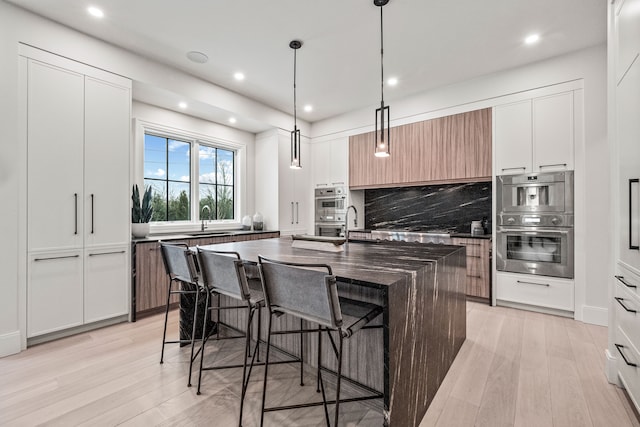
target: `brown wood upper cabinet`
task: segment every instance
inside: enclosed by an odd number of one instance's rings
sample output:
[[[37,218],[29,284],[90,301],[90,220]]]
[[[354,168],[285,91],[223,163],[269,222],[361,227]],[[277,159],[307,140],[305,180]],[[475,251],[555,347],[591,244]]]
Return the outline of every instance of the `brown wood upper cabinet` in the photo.
[[[379,158],[374,156],[374,132],[351,136],[349,142],[349,185],[352,189],[384,187],[438,183],[491,180],[492,170],[491,164],[492,128],[491,108],[483,109],[395,127],[391,128],[391,152],[388,158]]]

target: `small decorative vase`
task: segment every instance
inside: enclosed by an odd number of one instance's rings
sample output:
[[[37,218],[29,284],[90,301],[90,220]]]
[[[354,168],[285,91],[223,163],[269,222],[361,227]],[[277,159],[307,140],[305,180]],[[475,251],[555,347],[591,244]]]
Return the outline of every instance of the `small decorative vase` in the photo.
[[[242,229],[245,230],[251,230],[252,224],[252,220],[251,216],[247,215],[245,215],[242,219]]]
[[[263,230],[264,223],[262,214],[260,212],[256,212],[253,217],[253,230],[255,231],[259,231]]]
[[[150,224],[148,223],[132,223],[131,226],[131,231],[133,236],[137,238],[143,238],[145,237],[149,234],[150,230]]]

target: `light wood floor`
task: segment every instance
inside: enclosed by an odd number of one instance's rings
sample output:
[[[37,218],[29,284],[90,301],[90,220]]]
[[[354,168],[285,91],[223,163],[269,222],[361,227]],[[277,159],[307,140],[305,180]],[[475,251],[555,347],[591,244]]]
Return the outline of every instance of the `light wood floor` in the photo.
[[[164,365],[158,364],[162,329],[162,316],[155,316],[132,323],[126,323],[35,346],[20,354],[0,359],[0,426],[60,425],[114,426],[184,425],[233,426],[237,421],[240,369],[204,373],[202,396],[196,396],[195,387],[187,388],[188,348],[167,347]],[[468,337],[420,426],[454,427],[475,426],[617,426],[640,426],[621,390],[607,383],[604,373],[604,351],[607,341],[606,329],[558,317],[468,302]],[[305,388],[298,385],[296,367],[280,364],[269,371],[274,374],[268,398],[272,404],[317,399],[312,372],[307,375]],[[322,409],[315,408],[267,414],[266,424],[272,426],[310,426],[323,425]],[[346,426],[381,426],[381,415],[369,404],[346,404],[341,412]],[[258,425],[261,368],[257,369],[249,387],[245,415],[245,426]],[[242,345],[240,340],[228,340],[209,346],[208,360],[215,356],[237,361]],[[173,312],[170,321],[172,332],[176,331],[177,314]]]

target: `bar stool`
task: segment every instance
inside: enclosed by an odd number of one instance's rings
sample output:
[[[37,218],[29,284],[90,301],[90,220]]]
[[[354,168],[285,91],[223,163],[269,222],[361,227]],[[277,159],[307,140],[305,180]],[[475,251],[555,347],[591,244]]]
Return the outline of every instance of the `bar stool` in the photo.
[[[338,426],[342,370],[343,342],[361,329],[383,312],[383,307],[375,304],[357,301],[338,296],[336,279],[329,264],[314,264],[292,263],[273,260],[258,256],[258,265],[264,293],[265,303],[269,313],[267,331],[268,330],[261,413],[261,426],[263,425],[265,412],[323,405],[327,427],[331,425],[327,405],[335,402],[334,426]],[[327,401],[322,378],[320,332],[318,338],[318,379],[322,392],[322,402],[314,402],[296,405],[273,407],[265,407],[268,375],[269,355],[272,334],[271,327],[273,316],[286,314],[318,324],[319,330],[327,332],[337,359],[336,401]],[[349,402],[379,398],[383,397],[383,393],[375,392],[365,396],[347,399]],[[332,331],[336,333],[338,340],[337,348],[331,334]],[[368,387],[364,387],[367,391],[371,391]]]
[[[169,278],[165,314],[163,334],[163,339],[160,364],[163,363],[165,344],[171,343],[186,344],[191,344],[191,353],[190,357],[188,386],[191,386],[191,375],[194,358],[193,350],[196,331],[196,323],[199,301],[199,297],[201,290],[199,283],[197,260],[186,244],[182,244],[178,243],[174,244],[160,243],[162,257],[166,272]],[[167,340],[166,337],[168,315],[170,304],[170,299],[173,294],[186,295],[195,295],[195,303],[192,311],[193,323],[191,335],[190,339]]]

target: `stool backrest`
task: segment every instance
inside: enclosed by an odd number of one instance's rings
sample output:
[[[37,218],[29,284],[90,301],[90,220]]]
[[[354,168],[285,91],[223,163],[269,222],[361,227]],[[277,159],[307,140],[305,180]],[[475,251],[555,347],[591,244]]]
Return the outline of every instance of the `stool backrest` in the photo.
[[[230,252],[206,250],[198,247],[198,255],[202,274],[202,278],[207,287],[223,294],[239,299],[249,299],[250,293],[246,280],[242,280],[238,269],[242,262],[240,256],[237,252]]]
[[[281,312],[290,314],[328,327],[335,328],[342,326],[342,316],[337,292],[336,279],[332,272],[331,267],[325,264],[312,264],[290,263],[272,260],[259,256],[259,268],[266,304],[270,312]]]
[[[197,261],[194,255],[189,249],[187,245],[178,243],[174,244],[161,243],[161,251],[165,269],[171,280],[175,280],[191,284],[196,285],[198,281],[198,270]]]

